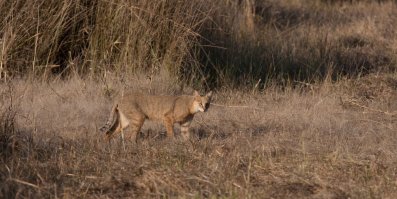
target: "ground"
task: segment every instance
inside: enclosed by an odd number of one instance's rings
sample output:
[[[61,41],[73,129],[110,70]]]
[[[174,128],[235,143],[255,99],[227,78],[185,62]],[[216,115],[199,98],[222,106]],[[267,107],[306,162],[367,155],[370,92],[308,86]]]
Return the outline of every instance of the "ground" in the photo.
[[[179,89],[171,84],[133,79],[124,82],[109,78],[106,82],[75,77],[68,80],[59,80],[49,83],[24,80],[15,80],[1,85],[1,135],[0,198],[60,197],[65,198],[119,198],[123,197],[156,198],[162,197],[169,198],[393,198],[397,196],[397,134],[397,76],[393,74],[367,76],[353,80],[327,81],[312,84],[300,83],[285,87],[269,86],[264,89],[220,89],[215,91],[213,104],[207,113],[200,113],[194,118],[192,139],[184,142],[176,132],[176,139],[166,139],[164,126],[155,122],[146,122],[137,144],[127,143],[125,151],[117,139],[110,146],[102,140],[98,129],[105,123],[114,98],[119,92],[129,89],[160,94],[190,94],[192,89]]]

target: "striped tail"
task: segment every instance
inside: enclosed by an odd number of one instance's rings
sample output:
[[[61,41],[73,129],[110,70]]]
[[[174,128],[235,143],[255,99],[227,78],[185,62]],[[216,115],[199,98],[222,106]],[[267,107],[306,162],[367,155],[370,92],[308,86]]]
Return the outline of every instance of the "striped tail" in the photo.
[[[120,116],[118,106],[118,104],[116,104],[112,109],[108,119],[105,125],[99,129],[101,133],[104,133],[107,138],[110,139],[115,132],[120,128]]]

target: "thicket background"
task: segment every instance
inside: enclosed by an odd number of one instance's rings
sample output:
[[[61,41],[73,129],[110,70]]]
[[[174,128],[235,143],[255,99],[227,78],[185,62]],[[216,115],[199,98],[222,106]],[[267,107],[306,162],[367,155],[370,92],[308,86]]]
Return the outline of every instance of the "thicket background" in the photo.
[[[281,81],[303,80],[307,81],[320,80],[329,74],[335,78],[344,75],[352,76],[374,72],[394,70],[396,59],[396,6],[394,1],[378,1],[360,0],[341,1],[321,0],[317,1],[305,0],[261,0],[222,0],[218,1],[196,0],[191,1],[169,0],[160,1],[130,0],[118,0],[114,1],[96,0],[59,1],[55,0],[43,1],[15,0],[17,1],[1,1],[0,6],[0,68],[2,75],[19,76],[32,74],[36,77],[45,79],[53,75],[67,76],[72,73],[101,77],[107,71],[123,74],[135,73],[143,71],[150,76],[165,74],[176,80],[204,87],[231,86],[257,83],[260,78],[263,86],[270,79]]]

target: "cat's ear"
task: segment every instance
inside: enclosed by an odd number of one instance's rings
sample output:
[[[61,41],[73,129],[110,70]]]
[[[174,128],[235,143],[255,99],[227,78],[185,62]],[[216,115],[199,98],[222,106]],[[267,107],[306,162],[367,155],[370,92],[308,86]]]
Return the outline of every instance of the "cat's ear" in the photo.
[[[211,91],[205,95],[208,97],[209,98],[213,97],[212,96],[212,91]]]
[[[193,96],[196,96],[194,97],[199,96],[200,96],[199,92],[196,90],[194,90]]]

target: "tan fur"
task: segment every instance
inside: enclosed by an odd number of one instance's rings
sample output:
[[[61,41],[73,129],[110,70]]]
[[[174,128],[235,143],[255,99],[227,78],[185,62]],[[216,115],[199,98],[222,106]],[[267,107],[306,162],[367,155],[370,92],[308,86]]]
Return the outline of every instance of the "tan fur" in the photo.
[[[105,137],[109,140],[120,132],[123,134],[124,130],[127,130],[131,140],[136,141],[136,137],[146,119],[153,120],[162,121],[166,128],[168,137],[174,137],[174,131],[173,127],[175,123],[180,123],[182,136],[186,139],[188,139],[190,135],[189,130],[190,124],[196,112],[205,112],[208,108],[211,102],[212,92],[210,92],[204,96],[200,96],[196,90],[193,95],[169,96],[158,96],[133,93],[126,94],[118,101],[114,105],[110,114],[108,122],[100,130],[105,133]]]

